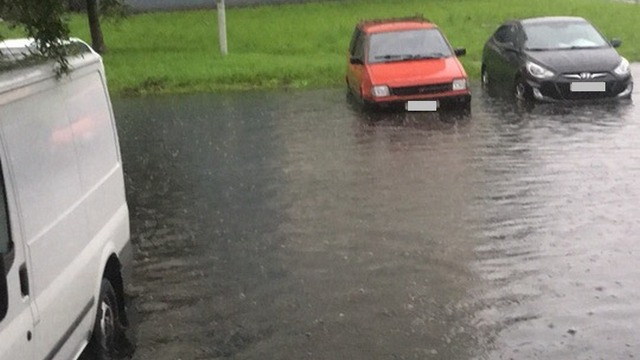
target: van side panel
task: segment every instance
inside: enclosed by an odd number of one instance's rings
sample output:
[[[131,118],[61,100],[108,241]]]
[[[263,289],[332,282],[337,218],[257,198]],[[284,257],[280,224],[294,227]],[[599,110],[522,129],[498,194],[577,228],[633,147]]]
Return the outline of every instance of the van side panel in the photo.
[[[70,126],[78,155],[80,178],[88,219],[88,234],[92,239],[121,207],[126,204],[122,169],[116,145],[117,139],[106,92],[99,72],[96,71],[76,78],[66,88],[66,104],[70,121]]]
[[[23,98],[5,106],[6,112],[3,116],[3,127],[13,174],[19,198],[25,238],[30,246],[47,232],[52,225],[67,212],[74,210],[81,195],[80,181],[74,144],[72,137],[66,138],[63,134],[69,131],[69,123],[61,94],[51,88],[32,96]],[[59,244],[59,246],[74,246],[68,245]]]
[[[54,61],[14,67],[0,73],[0,155],[10,211],[11,231],[16,250],[1,259],[15,259],[15,263],[7,262],[7,291],[8,311],[0,323],[0,360],[67,360],[77,358],[90,339],[100,300],[100,285],[107,261],[119,256],[117,263],[122,268],[109,267],[109,276],[117,285],[119,301],[127,296],[121,291],[130,273],[131,245],[129,241],[129,216],[125,196],[124,179],[117,133],[108,93],[101,57],[82,41],[73,38],[69,43],[83,48],[82,56],[69,56],[70,73],[56,78]],[[0,42],[0,46],[19,50],[34,43],[29,38]],[[0,244],[5,253],[10,247],[5,232],[0,232]]]
[[[51,87],[31,96],[20,99],[6,106],[8,117],[3,119],[3,132],[8,149],[9,161],[17,191],[23,231],[30,259],[31,295],[35,302],[38,312],[34,342],[37,348],[36,360],[49,357],[53,348],[59,352],[61,335],[71,328],[91,300],[94,280],[91,271],[76,278],[66,270],[74,266],[87,238],[86,215],[81,202],[81,188],[75,148],[72,137],[66,136],[70,127],[62,95],[53,80],[49,80]]]
[[[95,282],[99,277],[100,251],[89,252],[85,250],[89,244],[86,195],[80,174],[80,164],[74,136],[78,125],[69,120],[67,104],[64,96],[71,83],[69,79],[60,80],[50,79],[44,90],[6,105],[8,118],[3,118],[3,132],[7,143],[9,163],[15,181],[23,231],[30,259],[30,277],[32,281],[32,295],[37,311],[34,339],[36,346],[36,359],[68,359],[74,356],[87,339],[95,315]]]
[[[14,194],[10,179],[10,174],[7,169],[4,147],[0,138],[0,162],[2,162],[2,179],[0,179],[0,188],[3,182],[5,183],[7,212],[0,211],[0,219],[4,224],[0,225],[3,231],[10,231],[10,236],[13,243],[13,260],[6,275],[7,283],[8,311],[4,318],[0,321],[0,359],[4,360],[19,359],[33,359],[35,349],[28,334],[33,333],[34,321],[31,309],[31,299],[22,295],[19,273],[20,267],[26,263],[23,241],[18,219]],[[0,104],[0,114],[5,110]],[[5,198],[0,189],[0,198]],[[0,206],[5,206],[1,202]]]

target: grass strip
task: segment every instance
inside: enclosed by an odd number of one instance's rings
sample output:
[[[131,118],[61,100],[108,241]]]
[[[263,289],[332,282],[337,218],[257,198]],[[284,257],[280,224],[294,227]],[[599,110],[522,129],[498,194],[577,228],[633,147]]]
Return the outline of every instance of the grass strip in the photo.
[[[109,52],[104,56],[111,91],[116,94],[175,93],[263,88],[297,88],[343,86],[347,47],[354,26],[360,19],[403,16],[422,14],[440,26],[454,47],[467,47],[467,56],[460,58],[471,78],[478,78],[483,44],[505,19],[555,15],[581,16],[587,18],[607,36],[620,38],[624,42],[619,51],[631,61],[640,61],[640,5],[604,0],[409,0],[398,1],[378,0],[344,0],[335,2],[279,5],[226,9],[229,56],[222,57],[218,51],[217,13],[211,10],[135,14],[123,19],[103,22],[102,26]],[[90,40],[85,15],[70,15],[71,35]]]

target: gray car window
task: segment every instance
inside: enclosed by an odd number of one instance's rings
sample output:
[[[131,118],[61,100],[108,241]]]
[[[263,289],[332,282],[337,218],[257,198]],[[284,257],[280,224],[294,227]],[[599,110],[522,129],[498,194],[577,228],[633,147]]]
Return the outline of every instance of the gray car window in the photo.
[[[512,25],[503,25],[498,29],[494,35],[495,40],[500,43],[511,43],[516,46],[517,40],[517,30],[516,26]]]

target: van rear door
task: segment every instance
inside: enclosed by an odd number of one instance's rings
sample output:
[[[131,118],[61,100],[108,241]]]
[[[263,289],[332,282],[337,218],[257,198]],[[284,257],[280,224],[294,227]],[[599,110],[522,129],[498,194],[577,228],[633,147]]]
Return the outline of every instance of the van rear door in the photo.
[[[3,173],[0,175],[0,266],[4,266],[0,271],[0,317],[0,360],[6,360],[21,359],[30,360],[34,359],[35,347],[33,335],[34,318],[32,314],[32,304],[29,285],[29,276],[25,259],[24,245],[20,235],[16,217],[8,214],[16,214],[12,193],[6,189]],[[0,160],[5,165],[3,153]]]

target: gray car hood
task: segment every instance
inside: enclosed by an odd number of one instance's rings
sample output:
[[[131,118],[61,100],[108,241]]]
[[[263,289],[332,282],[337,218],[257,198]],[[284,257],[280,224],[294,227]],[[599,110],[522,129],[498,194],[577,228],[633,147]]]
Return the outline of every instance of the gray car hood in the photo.
[[[621,57],[614,48],[599,48],[595,49],[556,50],[542,51],[524,51],[530,60],[539,64],[557,73],[601,72],[609,72],[615,69],[621,63]]]

